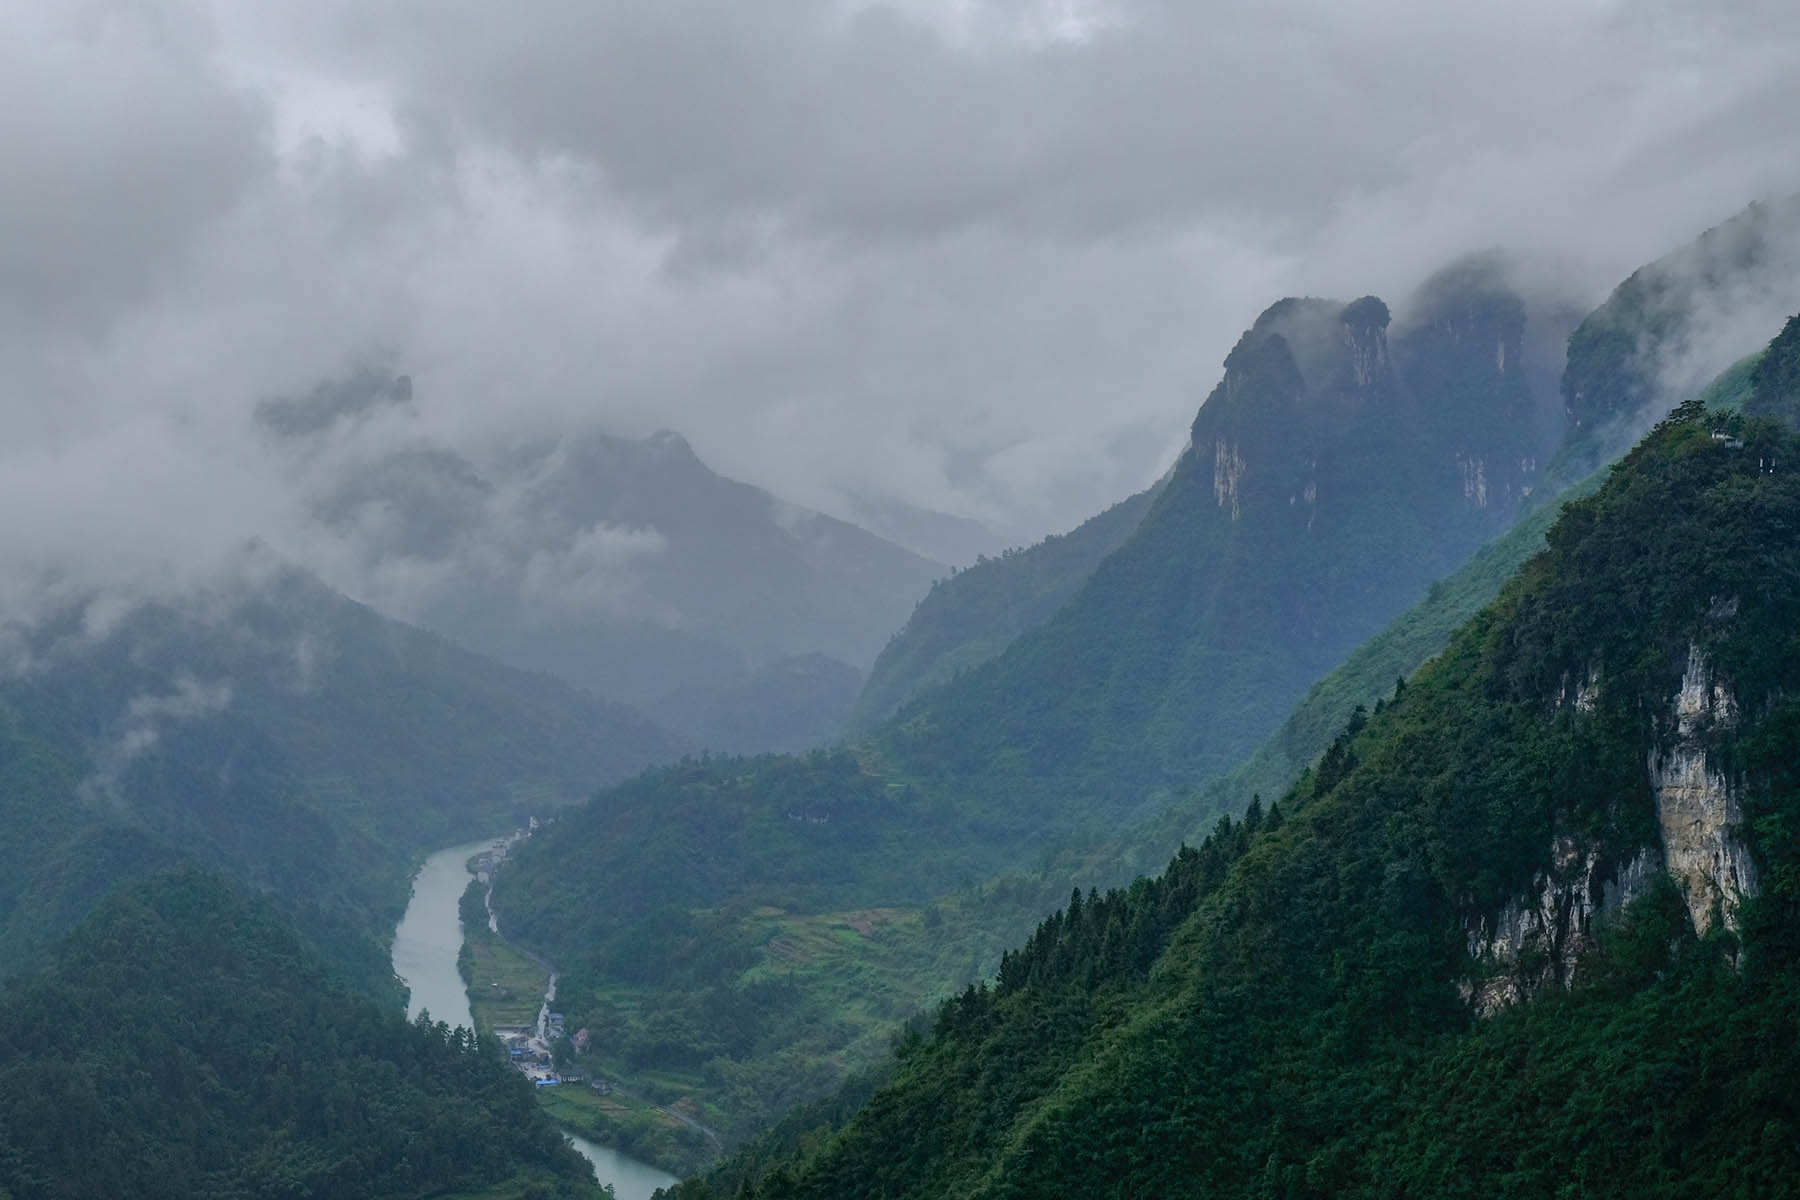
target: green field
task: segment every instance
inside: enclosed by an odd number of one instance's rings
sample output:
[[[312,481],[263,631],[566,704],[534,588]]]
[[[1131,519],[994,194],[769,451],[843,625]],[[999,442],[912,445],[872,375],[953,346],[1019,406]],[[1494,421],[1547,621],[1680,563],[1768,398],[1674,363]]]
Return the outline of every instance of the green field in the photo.
[[[808,914],[764,906],[733,914],[710,912],[697,914],[739,966],[729,977],[709,979],[684,988],[569,973],[559,983],[558,1006],[568,1015],[570,1029],[589,1028],[592,1048],[579,1060],[590,1075],[616,1081],[649,1101],[686,1112],[732,1144],[803,1098],[822,1093],[857,1070],[885,1061],[893,1034],[903,1024],[990,970],[1015,929],[995,930],[975,919],[996,897],[973,893],[929,907],[881,907]]]
[[[712,1142],[703,1134],[644,1101],[617,1093],[602,1096],[581,1083],[539,1089],[539,1103],[559,1126],[686,1178],[712,1165],[717,1156]]]
[[[536,1024],[549,974],[540,964],[516,950],[499,937],[483,930],[473,930],[466,935],[464,953],[460,961],[465,964],[472,1013],[480,1030],[490,1030],[497,1026]]]

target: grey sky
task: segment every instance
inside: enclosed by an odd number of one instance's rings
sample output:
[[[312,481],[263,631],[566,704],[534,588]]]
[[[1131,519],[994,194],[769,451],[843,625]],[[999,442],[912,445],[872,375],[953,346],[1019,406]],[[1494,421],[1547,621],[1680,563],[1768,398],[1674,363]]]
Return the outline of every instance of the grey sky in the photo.
[[[183,3],[133,0],[16,0],[0,10],[0,336],[9,435],[0,449],[0,557],[31,570],[173,588],[258,536],[357,591],[357,556],[308,519],[309,501],[363,459],[404,443],[439,442],[481,460],[507,439],[542,430],[681,431],[718,470],[831,512],[857,490],[985,520],[1021,538],[1065,528],[1149,480],[1168,460],[1236,335],[1278,295],[1382,293],[1392,299],[1459,252],[1506,246],[1584,298],[1756,198],[1800,190],[1800,6],[1679,0],[1013,2],[970,0],[586,0]],[[258,399],[297,392],[374,356],[413,374],[417,414],[376,422],[306,462],[276,456],[250,420]]]

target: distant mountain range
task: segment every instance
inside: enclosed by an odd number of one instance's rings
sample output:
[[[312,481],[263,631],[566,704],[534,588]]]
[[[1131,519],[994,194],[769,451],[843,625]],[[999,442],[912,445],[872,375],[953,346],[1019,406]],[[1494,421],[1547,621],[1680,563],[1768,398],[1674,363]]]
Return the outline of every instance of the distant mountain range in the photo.
[[[317,500],[319,516],[358,552],[366,579],[404,582],[385,594],[403,615],[516,666],[549,672],[606,697],[653,709],[684,738],[711,749],[749,751],[797,746],[837,732],[849,712],[844,673],[782,663],[826,656],[860,677],[915,603],[948,568],[838,519],[799,507],[710,471],[681,436],[664,431],[642,441],[597,433],[523,442],[481,464],[419,438],[371,462],[360,462]],[[410,380],[370,372],[304,399],[264,405],[261,422],[291,457],[302,458],[340,430],[378,414],[402,414],[416,402]],[[748,689],[762,697],[758,723],[750,725],[723,710]]]
[[[1567,304],[1549,303],[1539,318],[1507,285],[1503,262],[1490,258],[1460,263],[1428,282],[1395,319],[1382,301],[1289,300],[1273,306],[1241,340],[1194,425],[1193,444],[1161,486],[1059,539],[981,563],[938,585],[883,654],[859,703],[869,725],[839,754],[688,764],[605,794],[533,845],[503,877],[497,898],[510,931],[572,964],[570,1006],[600,1021],[622,1022],[632,1070],[675,1069],[696,1046],[665,1037],[605,1000],[583,1009],[583,987],[691,1022],[730,1019],[734,1037],[706,1040],[705,1053],[732,1059],[732,1103],[742,1110],[749,1080],[760,1096],[796,1094],[850,1043],[866,1056],[879,1021],[831,1017],[861,1003],[853,982],[916,997],[987,970],[993,939],[1074,879],[1125,880],[1261,791],[1266,807],[1363,707],[1382,702],[1537,552],[1560,509],[1561,472],[1590,452],[1592,424],[1570,418],[1556,354],[1570,322]],[[1611,302],[1580,325],[1574,344],[1599,345],[1593,326],[1610,322],[1635,348],[1631,363],[1682,357],[1691,370],[1728,368],[1745,334],[1704,342],[1650,317],[1633,326]],[[841,958],[792,958],[794,939],[870,911],[890,913]],[[1657,390],[1634,419],[1648,424],[1673,393]],[[1742,394],[1762,357],[1727,372]],[[612,853],[605,839],[622,829],[632,855]],[[1718,272],[1704,287],[1743,291]],[[786,969],[787,991],[761,990]]]
[[[382,949],[420,852],[556,812],[497,877],[502,933],[556,959],[570,1023],[595,1030],[593,1066],[692,1102],[732,1142],[769,1132],[685,1196],[1165,1194],[1203,1185],[1218,1194],[1545,1193],[1544,1144],[1604,1191],[1763,1192],[1795,1175],[1794,857],[1795,509],[1800,352],[1793,250],[1800,204],[1761,206],[1631,277],[1575,330],[1557,391],[1563,310],[1530,307],[1495,258],[1457,263],[1393,313],[1380,298],[1280,300],[1244,332],[1167,478],[1061,537],[949,571],[865,530],[715,475],[678,435],[526,439],[478,463],[421,435],[411,380],[377,370],[259,410],[259,424],[370,591],[436,632],[382,615],[252,546],[237,580],[173,604],[67,611],[18,635],[0,709],[0,1030],[0,1194],[130,1191],[155,1161],[169,1190],[232,1195],[275,1179],[328,1191],[353,1159],[396,1191],[589,1194],[521,1090],[464,1042],[376,1018],[397,990]],[[985,535],[932,513],[871,510],[870,522],[959,556]],[[1025,936],[1075,882],[1124,880],[1172,853],[1167,872],[1104,896],[1086,889]],[[108,1031],[67,1046],[48,1014],[73,1010]],[[234,998],[221,1009],[196,991],[200,971]],[[873,1064],[837,1101],[803,1105]],[[922,1024],[906,1018],[979,978]],[[429,1143],[438,1166],[393,1167]]]

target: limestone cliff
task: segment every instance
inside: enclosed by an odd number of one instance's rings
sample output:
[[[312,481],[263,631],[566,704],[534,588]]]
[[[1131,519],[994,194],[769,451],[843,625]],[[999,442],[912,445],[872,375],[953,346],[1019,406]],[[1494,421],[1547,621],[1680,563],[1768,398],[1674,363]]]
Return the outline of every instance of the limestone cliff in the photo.
[[[1465,923],[1468,951],[1477,968],[1463,987],[1464,997],[1485,1017],[1549,984],[1574,985],[1584,956],[1593,946],[1593,924],[1643,894],[1658,875],[1667,874],[1682,892],[1695,933],[1704,937],[1718,921],[1736,932],[1738,904],[1758,891],[1756,866],[1741,833],[1743,814],[1733,783],[1709,760],[1709,744],[1736,724],[1740,705],[1699,644],[1690,642],[1680,686],[1658,723],[1658,737],[1645,756],[1659,834],[1656,843],[1609,854],[1607,847],[1559,833],[1550,845],[1550,865],[1535,876],[1528,891],[1505,904],[1497,913],[1473,916]],[[1599,683],[1592,669],[1572,685],[1566,678],[1556,703],[1560,708],[1572,693],[1578,714],[1593,714]]]

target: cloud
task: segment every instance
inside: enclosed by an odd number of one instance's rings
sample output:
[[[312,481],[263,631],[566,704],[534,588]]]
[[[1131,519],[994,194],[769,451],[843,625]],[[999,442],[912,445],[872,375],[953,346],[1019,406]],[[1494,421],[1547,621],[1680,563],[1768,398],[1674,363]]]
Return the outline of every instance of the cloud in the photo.
[[[519,591],[529,616],[567,619],[597,612],[615,617],[630,614],[640,585],[634,569],[641,560],[658,556],[667,549],[666,539],[653,529],[628,529],[602,524],[580,531],[566,550],[533,552],[525,564]]]
[[[157,746],[165,729],[173,723],[198,720],[225,711],[232,702],[232,688],[228,680],[203,681],[183,672],[172,679],[172,690],[162,693],[141,693],[130,698],[119,722],[116,736],[94,750],[95,769],[80,785],[81,791],[92,800],[103,801],[115,806],[122,803],[119,781],[132,762]]]
[[[1800,189],[1800,13],[1789,4],[1532,0],[1501,6],[1272,0],[1263,4],[964,0],[672,0],[263,4],[38,0],[0,14],[0,360],[4,360],[0,603],[19,613],[87,585],[168,594],[225,570],[253,539],[380,603],[437,587],[425,558],[374,552],[406,531],[392,510],[321,521],[320,500],[392,454],[456,454],[481,467],[524,436],[679,429],[714,467],[800,503],[844,513],[866,496],[977,517],[1021,540],[1069,526],[1157,475],[1243,327],[1280,294],[1403,294],[1459,253],[1502,246],[1537,264],[1543,290],[1592,302],[1627,272],[1758,198]],[[412,409],[339,424],[303,450],[268,435],[255,410],[376,361],[411,374]],[[648,547],[598,530],[575,577],[595,597],[629,596],[605,583]]]

